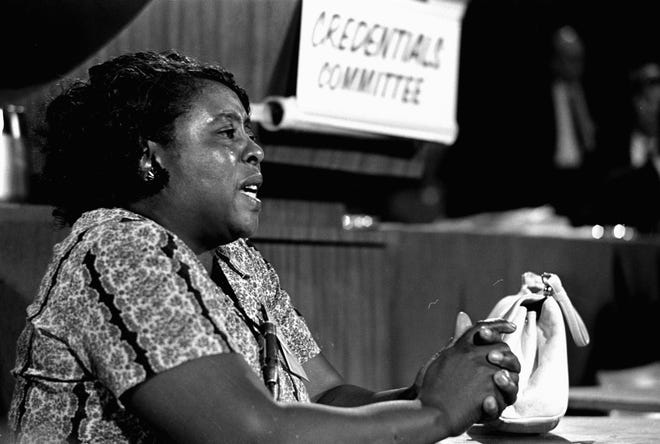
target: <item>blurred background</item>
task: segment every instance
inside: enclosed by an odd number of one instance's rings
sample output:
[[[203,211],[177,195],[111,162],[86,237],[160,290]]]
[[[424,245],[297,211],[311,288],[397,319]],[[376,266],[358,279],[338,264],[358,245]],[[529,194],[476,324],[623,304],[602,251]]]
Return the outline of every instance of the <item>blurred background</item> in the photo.
[[[452,334],[454,315],[462,309],[475,318],[485,317],[499,297],[519,291],[521,272],[557,272],[592,334],[592,344],[581,351],[569,344],[570,383],[575,386],[597,384],[602,371],[643,366],[660,361],[654,326],[660,314],[660,163],[657,145],[660,95],[660,8],[653,1],[561,0],[466,0],[461,39],[457,112],[458,138],[450,145],[390,137],[372,139],[291,131],[259,131],[258,137],[265,150],[262,223],[255,242],[278,271],[327,355],[350,381],[376,389],[409,383],[429,355]],[[63,0],[56,2],[5,0],[0,8],[3,49],[0,70],[0,103],[3,113],[0,164],[0,418],[5,416],[11,394],[14,345],[54,244],[67,233],[53,229],[47,192],[37,180],[42,167],[40,127],[46,103],[73,78],[86,77],[88,67],[124,52],[175,49],[204,61],[217,62],[232,71],[255,103],[271,95],[294,96],[302,0]],[[650,380],[660,390],[660,374]]]
[[[571,224],[626,224],[645,232],[658,232],[660,187],[656,168],[651,167],[657,154],[656,142],[660,71],[658,8],[654,2],[636,0],[625,3],[589,0],[473,0],[466,3],[461,40],[457,117],[459,137],[451,146],[390,138],[374,141],[295,134],[264,134],[261,142],[270,147],[265,166],[271,178],[264,189],[267,196],[340,202],[349,213],[366,213],[388,221],[420,222],[550,204],[558,214],[568,217]],[[0,75],[0,104],[20,107],[31,189],[9,199],[43,203],[48,200],[35,179],[41,167],[38,131],[45,104],[70,78],[84,77],[88,66],[125,51],[176,49],[204,60],[218,62],[233,71],[256,103],[269,95],[295,95],[300,1],[168,0],[64,1],[51,5],[40,2],[11,0],[4,5],[5,56]],[[311,186],[298,187],[301,180]],[[364,192],[352,192],[358,185]]]

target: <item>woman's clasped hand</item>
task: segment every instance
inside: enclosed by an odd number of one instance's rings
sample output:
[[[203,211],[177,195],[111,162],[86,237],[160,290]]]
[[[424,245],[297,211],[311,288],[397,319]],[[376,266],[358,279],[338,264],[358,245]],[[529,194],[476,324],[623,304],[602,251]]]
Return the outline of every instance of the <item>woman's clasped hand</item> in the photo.
[[[424,405],[434,406],[442,411],[446,418],[450,435],[460,434],[473,423],[496,419],[505,407],[515,402],[518,388],[517,384],[520,367],[519,361],[506,344],[501,341],[501,336],[515,331],[516,326],[509,322],[502,320],[479,321],[473,326],[466,314],[461,312],[457,318],[455,339],[444,349],[435,355],[419,373],[415,385],[419,387],[419,398]]]

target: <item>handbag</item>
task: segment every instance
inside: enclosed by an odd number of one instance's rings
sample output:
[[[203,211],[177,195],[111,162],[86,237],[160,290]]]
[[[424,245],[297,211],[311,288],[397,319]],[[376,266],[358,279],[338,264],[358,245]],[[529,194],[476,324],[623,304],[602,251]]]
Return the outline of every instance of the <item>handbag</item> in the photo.
[[[498,302],[490,313],[489,318],[503,318],[517,325],[516,332],[503,336],[503,341],[507,344],[520,361],[519,388],[516,402],[505,408],[499,418],[484,425],[488,428],[506,432],[519,433],[545,433],[555,428],[566,412],[568,406],[569,386],[565,321],[576,345],[582,347],[589,343],[589,334],[583,321],[572,304],[557,275],[549,273],[538,274],[526,271],[522,276],[522,286],[518,294],[505,297]]]

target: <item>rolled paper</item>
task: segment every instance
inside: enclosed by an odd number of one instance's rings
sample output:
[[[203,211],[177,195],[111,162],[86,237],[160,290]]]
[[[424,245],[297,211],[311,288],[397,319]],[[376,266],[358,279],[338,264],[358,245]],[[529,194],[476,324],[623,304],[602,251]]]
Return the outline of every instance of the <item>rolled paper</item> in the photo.
[[[23,117],[24,109],[19,106],[9,105],[0,109],[0,201],[22,202],[28,198],[30,169],[28,148],[26,144],[25,131]]]
[[[262,102],[251,104],[251,120],[260,124],[265,129],[272,132],[284,130],[330,134],[352,137],[371,138],[379,138],[386,136],[373,132],[365,131],[344,127],[335,121],[331,123],[326,119],[322,117],[309,114],[300,109],[296,97],[270,96],[265,98]]]

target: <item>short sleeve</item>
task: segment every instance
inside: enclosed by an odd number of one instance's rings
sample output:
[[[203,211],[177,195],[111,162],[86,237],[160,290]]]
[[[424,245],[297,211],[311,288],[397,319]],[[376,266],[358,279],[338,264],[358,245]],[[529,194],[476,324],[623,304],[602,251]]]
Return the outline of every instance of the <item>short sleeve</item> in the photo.
[[[198,272],[199,264],[191,263],[190,256],[185,254],[185,247],[169,233],[154,224],[138,221],[131,221],[116,224],[114,229],[106,230],[95,238],[91,249],[85,253],[84,268],[88,276],[87,313],[86,321],[89,325],[83,327],[86,352],[100,380],[117,398],[127,390],[151,376],[196,358],[231,351],[222,335],[223,327],[209,316],[200,291],[193,284],[192,274]]]

